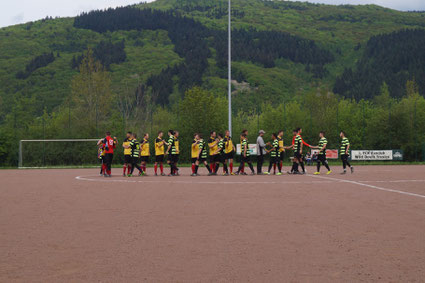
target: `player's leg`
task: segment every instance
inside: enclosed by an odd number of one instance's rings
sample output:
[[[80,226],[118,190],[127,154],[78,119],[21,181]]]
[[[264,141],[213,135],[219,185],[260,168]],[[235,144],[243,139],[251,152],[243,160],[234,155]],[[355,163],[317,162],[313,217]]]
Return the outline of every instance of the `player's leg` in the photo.
[[[332,172],[329,166],[328,161],[325,155],[323,157],[322,163],[328,171],[327,174],[330,174]]]
[[[233,157],[229,159],[229,164],[230,174],[233,175]]]
[[[283,162],[285,154],[284,152],[281,152],[280,155],[278,162],[279,172],[282,173],[283,166]]]
[[[250,159],[250,156],[247,156],[246,159],[246,161],[251,171],[251,175],[255,175],[255,171],[252,163]]]
[[[213,173],[217,174],[220,166],[220,161],[219,163],[220,159],[220,155],[218,154],[216,154],[214,160],[215,158],[215,172]]]
[[[197,158],[192,158],[191,161],[191,168],[192,172],[191,176],[197,175],[195,173],[195,171],[197,162]]]
[[[299,164],[301,167],[303,175],[304,173],[305,175],[305,170],[304,157],[301,155],[299,159]]]
[[[267,173],[269,176],[271,174],[271,170],[274,164],[274,158],[272,157],[270,157],[270,161]]]
[[[343,170],[342,174],[345,174],[346,172],[347,161],[346,158],[347,160],[347,155],[343,154],[342,153],[341,158],[343,165]]]

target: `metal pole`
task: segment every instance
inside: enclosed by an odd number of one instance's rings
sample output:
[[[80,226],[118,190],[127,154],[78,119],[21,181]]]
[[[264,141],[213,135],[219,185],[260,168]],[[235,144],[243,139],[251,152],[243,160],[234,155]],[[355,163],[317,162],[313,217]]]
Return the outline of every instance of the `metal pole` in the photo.
[[[43,115],[42,121],[43,135],[43,139],[44,141],[45,139],[45,122],[44,113]],[[43,141],[43,166],[45,166],[45,160],[46,162],[45,153],[45,142]]]
[[[228,128],[230,132],[230,135],[232,135],[232,117],[231,88],[231,37],[231,0],[229,0],[228,3]]]
[[[19,155],[18,164],[18,168],[21,168],[22,166],[23,161],[22,158],[22,140],[20,140],[19,143]]]

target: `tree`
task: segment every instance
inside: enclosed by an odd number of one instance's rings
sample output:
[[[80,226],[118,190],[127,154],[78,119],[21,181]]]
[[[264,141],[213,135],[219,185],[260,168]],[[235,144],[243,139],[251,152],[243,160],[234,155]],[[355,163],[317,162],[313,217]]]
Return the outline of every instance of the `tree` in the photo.
[[[72,100],[74,104],[74,110],[78,121],[81,126],[87,130],[89,135],[94,135],[98,136],[98,129],[101,124],[106,122],[108,118],[108,114],[110,110],[111,94],[110,86],[111,80],[108,73],[99,61],[94,60],[92,49],[88,49],[85,53],[79,68],[79,73],[75,75],[71,83],[72,93]]]

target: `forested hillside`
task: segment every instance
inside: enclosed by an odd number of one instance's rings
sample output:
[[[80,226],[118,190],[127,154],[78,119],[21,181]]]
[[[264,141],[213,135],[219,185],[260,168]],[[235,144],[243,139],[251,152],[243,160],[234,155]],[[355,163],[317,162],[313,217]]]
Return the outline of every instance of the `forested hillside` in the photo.
[[[171,127],[184,128],[186,136],[195,130],[208,132],[213,127],[220,129],[225,126],[227,61],[227,0],[158,0],[152,3],[86,13],[75,18],[47,19],[0,29],[0,164],[12,165],[17,163],[17,141],[24,138],[85,138],[98,137],[107,127],[122,135],[127,128],[137,131],[154,131]],[[260,126],[272,130],[271,125],[288,128],[296,126],[310,127],[306,138],[315,139],[317,129],[326,129],[332,132],[334,143],[338,141],[337,132],[343,126],[350,129],[357,147],[384,148],[396,147],[406,149],[411,159],[422,155],[422,145],[409,140],[396,140],[400,133],[391,128],[393,138],[385,141],[369,132],[368,123],[378,119],[373,114],[385,119],[385,128],[395,124],[393,116],[414,111],[413,124],[403,130],[415,131],[424,122],[421,105],[425,91],[423,43],[425,39],[425,13],[400,12],[372,5],[360,6],[341,5],[335,6],[283,1],[234,0],[232,12],[233,28],[233,93],[235,125],[235,132],[244,125],[250,125],[254,133]],[[190,89],[192,95],[206,91],[213,97],[205,103],[223,115],[211,120],[205,129],[194,129],[185,118],[185,94]],[[349,121],[344,120],[343,109],[350,109]],[[413,103],[414,109],[406,108],[403,103]],[[290,120],[287,115],[299,109]],[[403,133],[413,138],[413,132]],[[422,133],[415,133],[415,137],[421,137]]]

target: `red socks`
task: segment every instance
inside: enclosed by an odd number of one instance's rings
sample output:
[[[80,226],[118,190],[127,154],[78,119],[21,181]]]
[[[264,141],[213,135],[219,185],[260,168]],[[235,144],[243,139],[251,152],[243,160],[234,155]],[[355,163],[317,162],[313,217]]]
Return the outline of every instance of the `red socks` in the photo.
[[[163,162],[162,164],[161,162],[160,167],[161,174],[163,174]]]
[[[230,168],[230,173],[233,173],[233,162],[231,162],[229,166]]]
[[[195,164],[192,164],[192,174],[196,173],[195,172]]]
[[[127,168],[127,167],[125,164],[123,167],[123,173],[125,176]]]
[[[276,173],[276,163],[274,163],[273,166],[274,173]]]
[[[156,163],[154,166],[154,171],[156,175],[157,173],[158,166]]]

